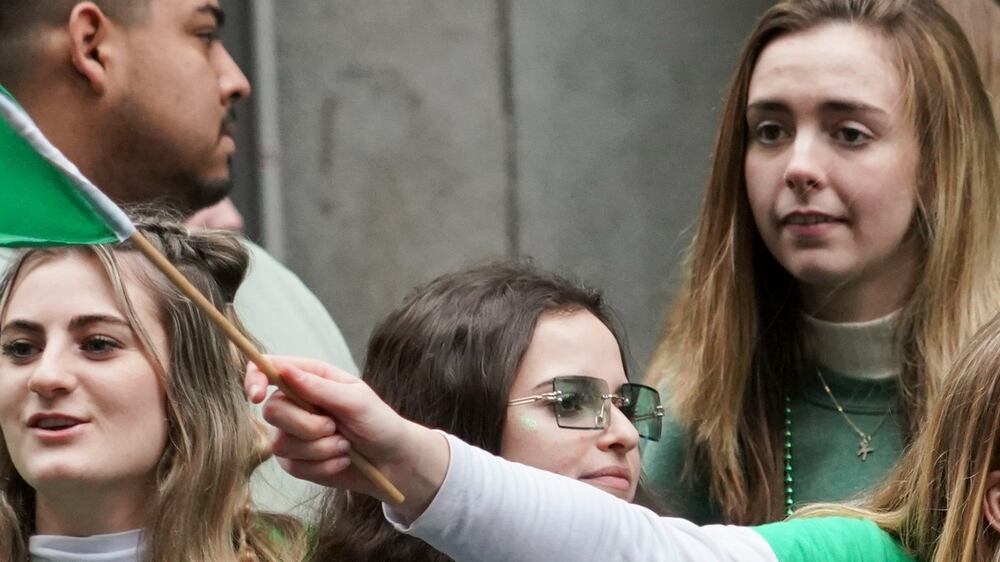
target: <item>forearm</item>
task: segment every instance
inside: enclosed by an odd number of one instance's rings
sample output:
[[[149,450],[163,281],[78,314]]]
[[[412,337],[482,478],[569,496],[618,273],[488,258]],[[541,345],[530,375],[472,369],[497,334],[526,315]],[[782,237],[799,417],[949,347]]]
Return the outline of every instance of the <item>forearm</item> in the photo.
[[[431,430],[417,424],[408,422],[410,438],[406,440],[410,452],[405,456],[406,462],[387,466],[385,471],[387,476],[400,490],[406,498],[403,504],[393,506],[394,512],[401,521],[413,521],[426,511],[444,482],[450,461],[450,448],[445,434]]]
[[[570,560],[576,562],[589,559],[694,561],[775,561],[773,554],[760,537],[748,529],[721,526],[699,527],[683,520],[660,518],[650,511],[622,501],[600,490],[574,480],[503,460],[471,447],[450,437],[451,463],[441,488],[426,510],[408,527],[402,527],[400,514],[387,507],[387,514],[400,529],[422,539],[456,560]]]

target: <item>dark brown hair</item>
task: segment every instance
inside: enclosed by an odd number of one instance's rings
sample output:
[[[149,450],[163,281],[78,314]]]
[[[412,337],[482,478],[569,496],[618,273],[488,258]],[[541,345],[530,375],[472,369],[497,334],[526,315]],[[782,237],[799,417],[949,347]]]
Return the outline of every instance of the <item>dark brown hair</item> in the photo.
[[[441,429],[491,453],[499,454],[510,389],[539,319],[545,313],[585,310],[601,320],[618,340],[627,374],[627,361],[617,325],[601,294],[523,262],[501,261],[445,275],[414,291],[403,303],[377,326],[370,340],[363,378],[384,400],[405,417],[431,428]],[[383,518],[379,501],[346,491],[328,495],[320,523],[314,559],[326,561],[346,560],[449,560],[423,542],[398,533]]]
[[[56,27],[65,25],[73,8],[84,0],[1,0],[0,5],[0,84],[10,89],[23,77],[23,73],[32,67],[39,46],[37,39],[40,27]],[[147,14],[150,0],[87,0],[99,7],[106,16],[120,24],[130,25],[143,20]]]

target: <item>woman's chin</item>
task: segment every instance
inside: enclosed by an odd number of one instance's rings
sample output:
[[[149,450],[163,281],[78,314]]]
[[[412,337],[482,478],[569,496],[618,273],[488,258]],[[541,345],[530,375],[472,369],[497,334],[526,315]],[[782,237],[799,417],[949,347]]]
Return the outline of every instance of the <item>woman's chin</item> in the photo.
[[[806,261],[792,264],[787,269],[803,288],[821,293],[831,293],[849,283],[854,276],[850,269],[839,264],[833,264],[828,262]]]

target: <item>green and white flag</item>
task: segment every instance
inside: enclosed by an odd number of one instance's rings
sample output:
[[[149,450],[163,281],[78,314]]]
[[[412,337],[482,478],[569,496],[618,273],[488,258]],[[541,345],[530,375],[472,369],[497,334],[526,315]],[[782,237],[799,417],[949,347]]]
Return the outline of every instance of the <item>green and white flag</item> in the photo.
[[[32,120],[7,91],[0,86],[0,247],[18,247],[108,243],[125,240],[135,232],[135,228],[124,212],[96,187],[56,148],[46,139]]]

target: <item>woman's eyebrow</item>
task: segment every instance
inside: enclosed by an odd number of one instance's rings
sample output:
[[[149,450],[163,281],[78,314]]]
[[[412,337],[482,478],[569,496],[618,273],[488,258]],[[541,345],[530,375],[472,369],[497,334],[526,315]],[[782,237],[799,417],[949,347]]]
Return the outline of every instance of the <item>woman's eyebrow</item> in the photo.
[[[846,113],[862,113],[882,115],[888,115],[888,112],[876,106],[853,100],[830,100],[821,104],[821,109],[831,112]]]
[[[26,320],[18,319],[14,319],[5,324],[1,330],[0,328],[0,334],[9,332],[10,331],[15,331],[23,333],[38,334],[44,333],[44,330],[40,324]]]
[[[130,328],[130,324],[120,317],[101,314],[95,314],[93,315],[84,315],[73,317],[69,323],[69,331],[79,331],[87,328],[95,324],[108,324]]]
[[[820,111],[838,113],[865,113],[886,116],[888,112],[876,106],[855,100],[845,99],[832,99],[821,102]],[[773,99],[760,99],[747,104],[747,113],[771,113],[790,114],[791,110],[784,101]]]
[[[790,114],[791,111],[786,103],[779,100],[769,99],[762,99],[748,103],[747,108],[747,113],[755,112],[768,113],[779,113]]]

